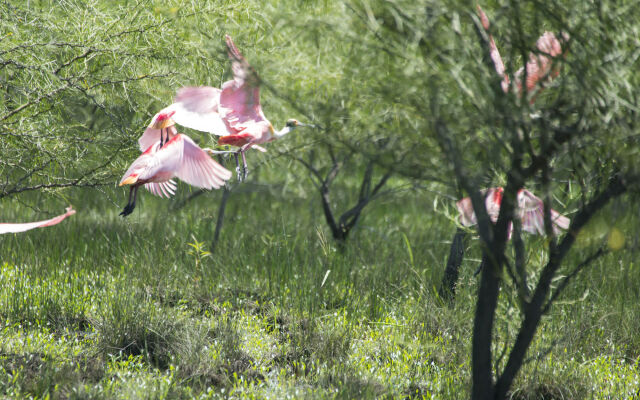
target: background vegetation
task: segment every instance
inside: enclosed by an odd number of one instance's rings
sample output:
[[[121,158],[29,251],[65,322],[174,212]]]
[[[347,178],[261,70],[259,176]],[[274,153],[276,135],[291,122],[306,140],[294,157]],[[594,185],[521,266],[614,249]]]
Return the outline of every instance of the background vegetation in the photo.
[[[560,144],[549,159],[549,174],[538,174],[523,183],[534,192],[548,196],[551,206],[571,218],[615,176],[625,177],[629,190],[597,213],[579,233],[552,285],[554,289],[585,257],[602,247],[607,251],[573,279],[543,319],[509,394],[510,398],[628,398],[638,394],[640,349],[639,331],[638,214],[634,161],[637,156],[638,6],[635,2],[489,2],[483,6],[492,20],[492,31],[512,76],[544,30],[569,32],[572,40],[560,77],[531,103],[496,89],[497,76],[483,58],[483,42],[476,32],[475,5],[469,2],[405,1],[208,2],[188,1],[32,1],[0,2],[0,221],[29,221],[58,214],[70,203],[79,213],[55,227],[0,237],[0,394],[11,397],[97,398],[223,397],[272,398],[462,398],[471,396],[473,319],[480,277],[473,276],[482,256],[482,241],[470,234],[454,303],[437,295],[456,225],[454,201],[466,194],[453,165],[460,160],[476,188],[507,184],[513,158],[513,133],[527,132],[537,152],[548,132],[570,126],[572,138]],[[322,126],[317,132],[299,131],[269,146],[266,154],[251,152],[249,181],[232,187],[219,242],[211,248],[222,191],[191,198],[197,192],[181,184],[177,198],[167,201],[144,193],[137,209],[127,220],[117,216],[128,194],[114,185],[138,152],[136,140],[153,114],[171,101],[176,89],[185,85],[219,85],[231,76],[222,38],[229,33],[265,82],[261,95],[264,112],[278,128],[290,117]],[[491,363],[498,377],[525,314],[517,285],[504,278],[495,314]],[[525,235],[528,281],[533,287],[549,256],[549,240]],[[437,128],[445,124],[455,153],[447,152]],[[215,145],[215,138],[188,131],[201,145]],[[346,225],[332,227],[322,204],[329,206],[336,221]],[[509,244],[505,253],[512,261],[515,252]]]

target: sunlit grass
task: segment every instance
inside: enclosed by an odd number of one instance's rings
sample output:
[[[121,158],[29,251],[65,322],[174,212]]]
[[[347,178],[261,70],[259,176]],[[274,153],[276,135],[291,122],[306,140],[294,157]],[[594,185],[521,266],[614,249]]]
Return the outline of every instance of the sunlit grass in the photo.
[[[383,203],[373,206],[346,248],[341,251],[327,236],[321,214],[290,214],[287,209],[312,207],[316,199],[288,197],[265,193],[233,193],[220,243],[214,254],[207,254],[219,193],[202,196],[177,211],[168,211],[169,202],[146,197],[129,220],[116,217],[120,207],[103,197],[83,193],[85,204],[76,215],[56,227],[0,237],[3,254],[0,293],[0,307],[3,325],[0,365],[7,374],[0,387],[4,395],[120,397],[291,397],[332,398],[375,397],[459,398],[466,396],[470,383],[470,342],[476,281],[472,273],[477,265],[476,241],[470,242],[454,307],[445,306],[436,294],[454,228],[444,216],[423,214],[421,195],[404,196],[402,212]],[[612,393],[634,394],[638,384],[637,310],[626,303],[639,295],[632,262],[613,253],[585,272],[585,279],[577,281],[547,317],[529,354],[530,359],[513,388],[514,399],[563,394],[567,398],[603,398]],[[495,354],[499,355],[505,340],[511,343],[520,317],[517,303],[502,296]],[[22,205],[9,203],[8,215],[28,219],[29,211],[20,212]],[[388,222],[386,229],[373,224],[380,218]],[[598,278],[599,286],[588,283]]]

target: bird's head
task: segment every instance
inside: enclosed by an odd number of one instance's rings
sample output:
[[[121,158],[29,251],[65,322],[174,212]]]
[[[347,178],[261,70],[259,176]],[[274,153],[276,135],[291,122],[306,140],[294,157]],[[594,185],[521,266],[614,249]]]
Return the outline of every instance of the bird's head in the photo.
[[[300,127],[316,127],[313,125],[302,123],[295,119],[288,119],[286,123],[284,128],[280,131],[273,134],[277,138],[281,137],[294,130],[295,128]]]
[[[288,119],[286,123],[286,126],[293,129],[293,128],[298,127],[308,127],[317,128],[317,126],[312,124],[310,124],[302,123],[295,119]]]
[[[175,123],[171,117],[175,114],[175,111],[171,111],[169,112],[162,112],[158,113],[152,122],[150,127],[156,129],[164,129],[169,127],[175,125]]]

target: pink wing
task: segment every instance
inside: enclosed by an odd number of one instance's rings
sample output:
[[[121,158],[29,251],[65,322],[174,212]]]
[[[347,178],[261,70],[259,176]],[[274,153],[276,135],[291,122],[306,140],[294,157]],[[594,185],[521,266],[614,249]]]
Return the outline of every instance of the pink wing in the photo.
[[[219,107],[221,94],[221,90],[216,88],[205,86],[198,87],[185,87],[178,90],[173,106],[175,111],[173,118],[178,124],[195,130],[212,133],[219,136],[223,136],[235,133],[229,130],[221,116]]]
[[[151,193],[155,195],[160,197],[164,197],[168,198],[175,194],[176,186],[175,182],[172,180],[161,182],[151,182],[144,185],[145,189],[146,189]]]
[[[11,233],[17,233],[27,231],[36,228],[51,226],[55,225],[63,221],[67,217],[72,215],[77,212],[69,206],[64,214],[58,216],[50,219],[36,222],[26,223],[0,223],[0,234]]]
[[[539,54],[530,53],[529,60],[526,65],[527,77],[526,83],[528,92],[534,90],[537,85],[545,80],[551,80],[558,76],[559,70],[552,71],[553,64],[553,60],[562,54],[562,47],[560,42],[556,36],[550,32],[545,32],[537,41],[536,46]],[[522,78],[524,74],[524,68],[520,68],[515,75],[515,80],[520,93],[522,90]],[[565,34],[563,38],[566,41],[569,37]]]
[[[544,222],[544,205],[542,200],[525,189],[521,189],[517,195],[518,207],[517,212],[522,224],[522,229],[527,232],[540,235],[545,235]],[[562,233],[560,229],[568,229],[570,223],[570,219],[560,214],[551,208],[551,218],[554,234]]]
[[[456,206],[459,212],[459,221],[462,225],[467,227],[475,225],[477,221],[475,214],[473,210],[472,203],[470,197],[466,197],[456,202]]]
[[[220,96],[221,90],[217,88],[206,86],[200,86],[196,87],[183,87],[176,92],[175,103],[180,103],[187,109],[193,112],[205,114],[214,113],[218,113],[218,108],[220,101]]]
[[[504,64],[498,49],[495,43],[493,36],[489,32],[490,23],[486,15],[479,5],[477,5],[477,12],[479,16],[484,29],[486,30],[489,38],[490,54],[494,64],[495,69],[499,76],[503,78],[501,85],[504,92],[508,92],[509,82],[509,77],[505,73],[505,69]]]
[[[226,42],[229,57],[232,63],[233,80],[224,83],[222,87],[222,92],[220,96],[220,111],[228,126],[237,133],[257,122],[266,120],[261,108],[259,93],[259,78],[256,72],[245,59],[234,44],[230,36],[226,35]]]
[[[209,154],[203,150],[186,135],[180,135],[183,139],[183,144],[182,157],[180,165],[176,172],[176,176],[187,183],[199,187],[209,189],[214,188],[218,188],[223,185],[225,181],[231,177],[231,172],[223,167],[211,158]]]
[[[496,187],[483,190],[480,191],[485,197],[485,205],[488,215],[493,223],[496,223],[499,213],[502,199],[503,187]],[[465,197],[457,202],[456,205],[460,214],[459,217],[461,225],[470,226],[477,224],[477,219],[473,209],[472,203],[470,197]]]
[[[158,138],[154,143],[146,148],[144,152],[132,163],[123,176],[118,185],[122,185],[127,178],[134,177],[137,179],[144,179],[148,178],[148,169],[152,166],[158,150],[160,142]]]

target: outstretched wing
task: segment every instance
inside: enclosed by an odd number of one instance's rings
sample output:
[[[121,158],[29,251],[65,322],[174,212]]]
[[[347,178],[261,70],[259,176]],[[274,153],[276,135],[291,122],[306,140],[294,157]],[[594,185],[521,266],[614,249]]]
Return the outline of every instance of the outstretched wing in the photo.
[[[221,94],[221,90],[216,88],[205,86],[197,87],[184,87],[178,90],[173,106],[175,112],[173,118],[177,124],[200,131],[207,132],[220,136],[224,136],[233,133],[228,128],[221,116],[219,107]]]
[[[164,182],[151,182],[144,185],[145,189],[146,189],[151,193],[155,195],[160,197],[164,197],[168,198],[175,194],[176,186],[175,182],[173,180],[169,180]]]
[[[525,67],[521,68],[515,73],[514,79],[518,95],[521,95],[523,90],[522,83],[525,68],[527,73],[526,82],[527,93],[530,93],[535,90],[537,86],[547,79],[551,80],[556,77],[560,73],[558,69],[553,70],[553,60],[563,53],[561,41],[551,32],[546,32],[536,41],[536,53],[530,52],[529,59]],[[503,79],[501,83],[503,91],[507,92],[509,85],[509,77],[505,72],[504,64],[493,38],[489,31],[490,24],[486,15],[478,4],[477,12],[483,26],[488,35],[489,39],[490,54],[494,64],[496,71]],[[568,34],[562,33],[562,41],[567,42],[568,38]]]
[[[27,231],[36,228],[51,226],[55,225],[63,221],[67,217],[72,215],[76,213],[70,205],[63,214],[47,220],[40,221],[28,223],[0,223],[0,234],[11,233],[17,233]]]
[[[148,146],[145,150],[129,167],[119,183],[119,186],[130,184],[133,184],[147,175],[147,171],[154,161],[155,155],[159,147],[159,140],[157,139],[152,145]]]
[[[495,69],[499,76],[503,78],[501,85],[504,92],[508,92],[509,82],[509,78],[507,74],[505,74],[505,67],[502,59],[493,37],[489,32],[490,24],[488,18],[484,12],[478,4],[477,7],[477,12],[483,26],[483,27],[487,33],[489,39],[490,55],[492,60],[494,64]]]
[[[522,229],[527,232],[534,234],[545,235],[544,222],[544,204],[542,200],[525,189],[521,189],[517,195],[518,207],[517,212],[522,224]],[[554,234],[562,233],[560,229],[568,229],[570,223],[570,219],[560,214],[551,208],[550,213]]]
[[[499,214],[502,199],[503,187],[496,187],[494,188],[484,189],[480,191],[485,197],[485,205],[487,213],[491,221],[494,223],[496,222]],[[471,226],[477,224],[477,218],[473,209],[472,202],[470,197],[465,197],[456,203],[459,213],[459,217],[460,223],[464,226]]]
[[[260,80],[256,72],[241,54],[233,42],[230,36],[226,34],[226,42],[228,53],[232,66],[233,80],[224,83],[222,87],[222,91],[220,95],[220,109],[222,117],[226,120],[227,125],[238,133],[257,122],[266,120],[261,108],[259,89]]]
[[[231,172],[212,159],[208,153],[203,150],[186,135],[180,135],[183,140],[183,149],[181,162],[179,167],[176,172],[177,177],[185,182],[198,187],[209,189],[214,188],[218,188],[223,185],[225,181],[231,177]]]
[[[174,137],[177,133],[174,123],[193,129],[222,136],[234,133],[228,129],[219,112],[220,89],[202,86],[200,87],[185,87],[178,90],[174,103],[163,109],[154,116],[143,134],[138,141],[141,152],[160,139],[160,133],[163,128],[168,130],[170,139]]]
[[[180,168],[182,158],[184,142],[182,134],[177,134],[170,140],[161,147],[159,140],[144,151],[131,165],[120,182],[120,186],[127,184],[134,184],[139,180],[143,181],[152,180],[157,183],[162,182],[166,182],[176,175],[176,171]]]
[[[536,42],[537,53],[530,53],[526,68],[527,73],[526,82],[527,92],[531,92],[535,89],[537,85],[543,83],[544,80],[550,80],[556,77],[559,73],[558,69],[553,70],[553,60],[563,53],[562,46],[559,39],[551,32],[545,32]],[[524,73],[524,68],[520,68],[515,75],[516,84],[519,92],[522,92],[522,81]],[[564,40],[568,39],[565,36]]]

